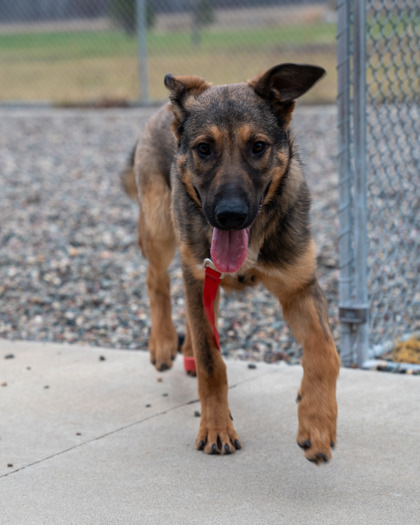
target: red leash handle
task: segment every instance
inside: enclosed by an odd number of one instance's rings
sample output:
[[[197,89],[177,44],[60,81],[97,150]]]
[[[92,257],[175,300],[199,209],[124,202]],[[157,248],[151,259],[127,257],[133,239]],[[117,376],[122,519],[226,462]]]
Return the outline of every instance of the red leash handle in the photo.
[[[220,352],[220,337],[216,325],[214,305],[221,279],[223,274],[216,269],[213,263],[209,258],[204,261],[205,272],[205,276],[203,290],[203,303],[206,315],[211,325],[217,348]],[[195,362],[194,357],[188,357],[184,356],[184,367],[187,372],[191,372],[195,371]]]

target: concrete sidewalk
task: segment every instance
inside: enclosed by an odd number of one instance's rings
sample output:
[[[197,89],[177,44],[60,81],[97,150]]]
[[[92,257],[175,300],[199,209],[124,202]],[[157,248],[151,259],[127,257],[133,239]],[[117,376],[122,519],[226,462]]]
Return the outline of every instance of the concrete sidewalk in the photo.
[[[147,353],[34,343],[16,343],[0,340],[0,524],[236,524],[240,525],[295,524],[418,524],[420,520],[420,381],[420,377],[342,369],[338,386],[339,418],[338,442],[333,461],[325,466],[317,467],[305,460],[295,441],[297,422],[295,399],[302,373],[301,367],[258,364],[257,369],[249,369],[245,362],[228,362],[230,404],[244,448],[230,456],[208,456],[193,449],[199,420],[193,413],[200,409],[196,392],[196,380],[184,375],[181,358],[177,359],[173,370],[160,375],[149,365]]]

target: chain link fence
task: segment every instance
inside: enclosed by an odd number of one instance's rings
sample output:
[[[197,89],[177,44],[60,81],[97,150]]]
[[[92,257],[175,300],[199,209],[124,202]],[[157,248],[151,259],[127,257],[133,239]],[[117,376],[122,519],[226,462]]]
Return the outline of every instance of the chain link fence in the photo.
[[[304,99],[308,101],[333,102],[336,96],[335,38],[336,34],[335,2],[330,0],[27,0],[0,0],[0,103],[45,102],[56,104],[123,104],[141,101],[146,104],[166,99],[167,95],[162,79],[166,73],[201,75],[215,84],[242,81],[277,63],[293,61],[320,64],[328,70],[328,77]]]
[[[413,337],[416,341],[420,329],[419,246],[419,140],[418,136],[420,59],[419,52],[420,14],[416,0],[360,0],[353,2],[344,0],[339,3],[338,63],[339,77],[339,123],[340,139],[339,156],[340,178],[340,317],[342,322],[341,343],[343,362],[362,365],[389,352],[397,342]]]

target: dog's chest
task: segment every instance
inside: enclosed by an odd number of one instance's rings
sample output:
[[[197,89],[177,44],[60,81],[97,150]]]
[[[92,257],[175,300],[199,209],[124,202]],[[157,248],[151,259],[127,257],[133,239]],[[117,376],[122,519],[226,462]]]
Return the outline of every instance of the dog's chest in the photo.
[[[221,282],[223,289],[229,292],[231,290],[240,290],[250,286],[255,286],[259,281],[259,274],[257,267],[258,252],[250,246],[245,261],[237,272],[233,274],[225,274]]]
[[[246,271],[242,271],[240,270],[233,275],[228,274],[224,275],[221,281],[221,285],[226,292],[242,290],[247,287],[254,286],[259,282],[258,273],[255,269],[251,269]]]

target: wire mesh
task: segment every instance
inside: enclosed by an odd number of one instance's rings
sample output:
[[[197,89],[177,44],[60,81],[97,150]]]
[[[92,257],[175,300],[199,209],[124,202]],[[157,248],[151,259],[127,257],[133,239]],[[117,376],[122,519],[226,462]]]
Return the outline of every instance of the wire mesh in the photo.
[[[420,119],[419,104],[419,86],[420,68],[419,41],[420,13],[417,2],[413,0],[369,0],[367,4],[367,110],[366,119],[367,141],[367,185],[368,205],[367,216],[369,247],[368,256],[368,286],[370,298],[370,343],[374,346],[384,347],[386,342],[392,342],[420,329],[419,308],[420,304],[419,271],[420,258],[419,245],[419,162],[420,150],[418,124]]]
[[[419,249],[419,143],[418,134],[420,57],[418,52],[419,42],[420,12],[416,0],[343,0],[337,5],[342,14],[342,34],[339,33],[339,86],[339,117],[339,129],[342,139],[339,155],[339,165],[341,190],[339,208],[342,217],[351,216],[340,223],[340,257],[341,267],[340,290],[340,305],[358,309],[361,279],[369,302],[369,324],[344,324],[342,331],[342,348],[348,364],[352,361],[362,365],[367,357],[363,340],[368,329],[369,357],[378,357],[395,346],[396,342],[420,331]],[[366,258],[367,265],[363,275],[357,269],[356,237],[366,234],[368,247]],[[356,202],[366,197],[365,224],[356,221],[357,209]],[[366,181],[362,188],[357,186],[359,164],[363,158]],[[360,130],[366,135],[360,158],[356,146],[360,139]],[[364,117],[356,119],[356,108],[363,108]],[[355,66],[365,63],[363,74],[366,80],[360,78],[360,70]],[[346,104],[343,97],[347,97],[352,101]],[[366,86],[360,91],[360,80]],[[343,39],[348,40],[343,49]],[[345,162],[349,156],[350,164]]]
[[[277,63],[294,61],[319,64],[327,69],[328,75],[321,86],[309,92],[306,101],[334,102],[336,94],[335,41],[336,23],[334,3],[329,0],[162,0],[14,0],[0,0],[0,101],[43,101],[64,104],[92,101],[160,101],[168,97],[162,79],[166,73],[200,75],[216,84],[243,81]],[[138,16],[143,7],[145,16],[144,29],[139,32]]]

